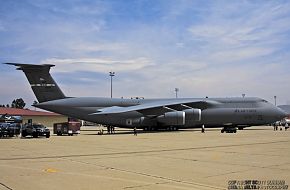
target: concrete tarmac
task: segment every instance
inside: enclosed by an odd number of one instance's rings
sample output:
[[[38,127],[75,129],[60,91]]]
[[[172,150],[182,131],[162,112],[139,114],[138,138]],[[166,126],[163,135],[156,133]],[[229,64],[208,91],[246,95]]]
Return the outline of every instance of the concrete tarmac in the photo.
[[[205,134],[197,130],[186,130],[175,132],[139,133],[135,137],[132,131],[117,130],[115,135],[97,135],[96,128],[88,127],[77,136],[52,136],[48,139],[44,138],[24,138],[0,139],[0,190],[32,190],[77,189],[92,190],[101,189],[106,190],[113,189],[146,190],[150,189],[155,190],[162,189],[171,190],[180,189],[184,190],[199,189],[227,189],[232,180],[257,180],[261,181],[278,180],[285,180],[285,184],[290,184],[290,131],[273,131],[273,127],[254,127],[240,131],[235,134],[220,133],[218,129],[206,130]]]

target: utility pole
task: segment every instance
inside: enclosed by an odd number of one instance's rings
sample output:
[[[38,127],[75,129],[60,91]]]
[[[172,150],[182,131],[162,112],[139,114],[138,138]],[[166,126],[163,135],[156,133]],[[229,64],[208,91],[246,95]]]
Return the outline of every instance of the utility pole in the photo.
[[[276,102],[277,96],[276,95],[274,97],[275,105],[276,107]]]
[[[175,88],[176,99],[177,97],[178,99],[178,94],[179,88]]]
[[[111,99],[112,97],[112,84],[113,76],[115,76],[115,72],[111,72],[113,71],[109,72],[109,76],[111,77],[111,82],[110,80],[111,84],[110,82],[111,86]]]

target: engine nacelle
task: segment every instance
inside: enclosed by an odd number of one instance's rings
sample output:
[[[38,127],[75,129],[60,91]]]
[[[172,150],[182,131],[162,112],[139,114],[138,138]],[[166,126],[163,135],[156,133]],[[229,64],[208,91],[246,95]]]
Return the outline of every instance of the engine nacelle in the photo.
[[[177,126],[185,125],[185,112],[183,111],[175,111],[173,112],[168,112],[163,115],[161,115],[157,117],[157,121],[166,125]]]
[[[186,120],[201,121],[201,109],[188,109],[184,110],[186,116]]]

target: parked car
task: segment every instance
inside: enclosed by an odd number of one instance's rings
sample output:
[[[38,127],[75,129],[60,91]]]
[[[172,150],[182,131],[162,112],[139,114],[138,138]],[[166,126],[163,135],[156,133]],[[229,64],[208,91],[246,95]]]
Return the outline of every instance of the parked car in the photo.
[[[10,123],[10,125],[8,127],[8,135],[9,137],[13,137],[15,135],[19,135],[20,133],[21,128],[21,124],[17,123]]]
[[[27,124],[23,126],[22,131],[22,137],[30,136],[34,136],[32,137],[36,138],[40,136],[46,136],[44,137],[49,138],[50,136],[50,130],[48,128],[41,124]]]
[[[14,135],[18,135],[20,134],[21,124],[17,123],[0,123],[0,137],[13,137]]]
[[[0,123],[0,137],[3,137],[8,135],[8,129],[7,131],[8,127],[8,124],[6,123]]]

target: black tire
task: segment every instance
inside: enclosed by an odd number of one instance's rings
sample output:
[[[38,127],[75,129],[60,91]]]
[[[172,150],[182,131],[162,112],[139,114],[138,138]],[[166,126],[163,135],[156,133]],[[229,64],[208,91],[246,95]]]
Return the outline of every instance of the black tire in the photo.
[[[46,138],[50,138],[50,134],[46,134]]]
[[[33,138],[38,138],[38,134],[37,133],[33,133],[32,137],[33,135]]]
[[[222,128],[221,133],[224,133],[224,130]]]
[[[22,137],[26,137],[27,135],[25,131],[22,131]]]

